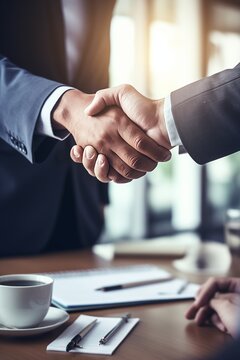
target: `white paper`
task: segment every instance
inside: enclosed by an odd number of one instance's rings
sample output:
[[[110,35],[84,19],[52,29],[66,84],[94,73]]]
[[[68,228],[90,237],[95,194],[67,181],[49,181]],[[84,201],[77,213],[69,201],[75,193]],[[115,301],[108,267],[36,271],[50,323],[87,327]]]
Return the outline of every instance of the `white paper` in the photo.
[[[66,329],[60,336],[47,346],[47,351],[66,351],[66,346],[74,336],[80,332],[83,328],[96,319],[98,320],[96,324],[93,328],[79,343],[83,348],[78,348],[71,350],[71,352],[82,353],[94,354],[111,355],[129,333],[136,325],[139,321],[139,318],[130,318],[113,336],[105,345],[99,345],[100,339],[104,337],[117,323],[121,319],[118,317],[96,317],[85,315],[80,315],[75,322]]]
[[[178,293],[182,286],[186,283],[185,279],[176,278],[167,282],[159,283],[105,292],[97,290],[98,288],[111,285],[122,284],[130,282],[164,278],[172,275],[156,266],[148,266],[134,266],[122,268],[115,268],[72,273],[50,274],[54,278],[53,293],[53,303],[58,306],[69,310],[74,309],[80,309],[85,310],[87,309],[109,307],[131,304],[157,302],[170,300],[194,298],[199,286],[195,284],[190,284],[180,293]]]

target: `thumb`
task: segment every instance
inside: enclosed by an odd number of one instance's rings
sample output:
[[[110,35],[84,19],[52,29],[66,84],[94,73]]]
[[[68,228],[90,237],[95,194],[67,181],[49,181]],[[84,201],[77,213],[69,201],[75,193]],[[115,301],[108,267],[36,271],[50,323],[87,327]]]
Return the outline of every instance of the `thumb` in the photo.
[[[96,94],[92,102],[86,107],[84,111],[86,115],[91,116],[93,116],[97,114],[103,110],[107,106],[103,98],[99,97],[97,97]]]
[[[93,116],[104,110],[106,107],[115,105],[119,106],[118,96],[118,92],[117,88],[111,88],[107,89],[99,90],[95,95],[93,100],[85,109],[85,114],[89,116]]]

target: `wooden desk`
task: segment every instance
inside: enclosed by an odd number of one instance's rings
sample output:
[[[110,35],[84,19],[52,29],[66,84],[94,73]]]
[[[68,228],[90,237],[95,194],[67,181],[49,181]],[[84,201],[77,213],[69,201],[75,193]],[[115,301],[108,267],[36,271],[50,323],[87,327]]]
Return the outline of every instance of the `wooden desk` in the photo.
[[[85,312],[92,315],[103,316],[129,311],[133,317],[139,317],[141,321],[111,357],[115,360],[142,360],[149,360],[162,359],[167,360],[192,359],[198,357],[205,357],[219,349],[231,340],[229,336],[209,327],[199,328],[192,322],[185,320],[184,314],[190,303],[189,300],[171,303],[138,306],[107,310],[89,311]],[[13,273],[28,273],[64,270],[84,269],[94,267],[148,263],[156,264],[177,274],[171,266],[171,260],[119,258],[111,262],[106,261],[87,251],[82,252],[72,252],[21,258],[0,259],[0,274]],[[24,338],[16,338],[0,337],[0,360],[42,360],[46,359],[50,360],[69,359],[109,359],[109,356],[96,356],[46,352],[47,345],[53,341],[80,313],[72,313],[68,323],[53,331],[39,336]],[[189,280],[201,283],[205,280],[203,277],[189,276]],[[238,269],[235,264],[234,271],[235,275],[239,275]]]

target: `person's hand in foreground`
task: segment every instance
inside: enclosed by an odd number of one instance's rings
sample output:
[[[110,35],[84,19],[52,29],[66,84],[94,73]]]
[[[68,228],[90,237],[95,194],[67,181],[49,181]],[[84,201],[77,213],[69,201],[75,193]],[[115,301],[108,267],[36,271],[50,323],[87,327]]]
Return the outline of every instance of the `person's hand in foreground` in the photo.
[[[53,122],[53,126],[60,126],[67,129],[73,136],[78,146],[79,153],[81,157],[81,148],[83,149],[91,144],[93,148],[86,148],[85,157],[86,161],[91,161],[94,155],[94,151],[107,157],[111,168],[108,175],[114,182],[127,182],[145,175],[145,173],[154,169],[159,161],[166,161],[171,157],[171,153],[162,146],[160,146],[141,129],[129,119],[120,108],[112,106],[102,111],[96,116],[89,116],[83,111],[90,103],[95,96],[82,93],[77,90],[69,90],[63,95],[52,114]],[[98,163],[101,169],[102,164],[100,156]]]
[[[85,113],[89,116],[93,117],[112,106],[117,106],[122,109],[129,119],[130,119],[158,144],[167,149],[171,149],[170,141],[169,140],[164,118],[163,109],[164,102],[163,99],[157,100],[152,100],[145,97],[139,93],[136,89],[129,85],[122,85],[117,87],[98,91],[95,95],[93,100],[89,106],[85,109]],[[76,146],[72,149],[71,154],[72,159],[77,162],[83,162],[83,164],[90,174],[97,177],[101,181],[106,182],[111,180],[111,163],[108,162],[109,158],[105,156],[90,144],[91,146],[86,148],[83,153],[80,147]],[[88,151],[91,151],[93,155],[91,159],[86,156]]]
[[[234,337],[236,336],[239,329],[240,307],[240,278],[211,278],[202,285],[197,295],[195,300],[186,313],[186,319],[194,319],[199,326],[206,324],[212,324],[220,330],[228,333]]]

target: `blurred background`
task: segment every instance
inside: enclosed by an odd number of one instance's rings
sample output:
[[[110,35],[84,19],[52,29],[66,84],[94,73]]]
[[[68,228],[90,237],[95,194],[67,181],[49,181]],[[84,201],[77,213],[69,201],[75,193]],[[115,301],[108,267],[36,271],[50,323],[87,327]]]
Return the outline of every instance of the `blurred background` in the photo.
[[[146,96],[157,99],[164,97],[170,92],[191,82],[229,67],[233,67],[239,62],[240,54],[240,0],[118,0],[116,5],[111,27],[111,51],[110,82],[111,86],[127,83],[131,84]],[[165,164],[159,164],[155,170],[143,178],[125,185],[110,184],[110,197],[111,203],[106,210],[106,229],[101,241],[116,241],[124,239],[149,238],[165,235],[171,235],[188,231],[195,232],[204,239],[223,241],[223,222],[226,209],[230,207],[240,207],[240,153],[234,154],[203,166],[198,166],[187,154],[178,156],[178,149],[174,149],[172,160]]]

